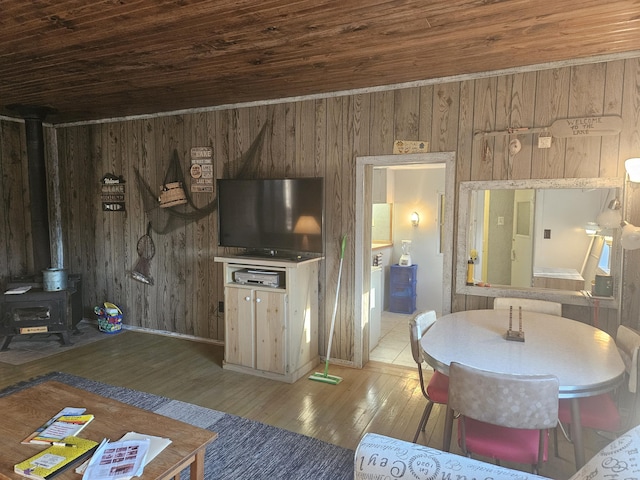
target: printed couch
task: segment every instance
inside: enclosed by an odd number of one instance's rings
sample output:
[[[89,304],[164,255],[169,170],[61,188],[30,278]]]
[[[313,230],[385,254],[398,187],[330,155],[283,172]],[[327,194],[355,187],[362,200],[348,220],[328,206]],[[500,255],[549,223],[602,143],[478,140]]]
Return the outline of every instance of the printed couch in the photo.
[[[545,478],[529,473],[506,468],[416,444],[373,433],[367,433],[362,438],[355,452],[354,480],[390,480],[394,479],[441,480],[539,480]],[[640,426],[637,426],[615,440],[605,447],[572,476],[569,480],[624,480],[640,478]]]

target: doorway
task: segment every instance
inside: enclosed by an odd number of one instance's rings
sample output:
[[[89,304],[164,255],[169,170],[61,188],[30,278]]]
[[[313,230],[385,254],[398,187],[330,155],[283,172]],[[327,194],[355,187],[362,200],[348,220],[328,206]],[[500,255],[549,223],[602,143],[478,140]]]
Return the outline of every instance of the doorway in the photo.
[[[392,168],[426,166],[433,164],[441,164],[445,166],[444,204],[442,208],[442,238],[438,240],[442,243],[442,278],[436,280],[442,283],[442,314],[451,313],[452,266],[453,262],[453,214],[455,196],[455,153],[451,152],[437,153],[360,157],[356,158],[356,211],[364,213],[356,216],[355,244],[364,246],[355,250],[355,264],[356,274],[355,281],[356,301],[355,308],[354,331],[361,333],[354,338],[354,366],[361,368],[369,359],[369,349],[371,294],[371,280],[372,238],[371,234],[372,190],[373,167],[387,167]],[[408,340],[408,331],[405,327],[406,336]]]
[[[370,360],[397,365],[410,366],[414,364],[409,341],[407,323],[416,311],[435,310],[439,317],[442,313],[442,293],[443,259],[441,237],[444,219],[442,210],[446,168],[441,162],[428,164],[400,165],[374,167],[372,223],[372,263],[380,266],[372,266],[370,297],[369,345]],[[409,269],[414,280],[405,285],[403,281],[398,283],[398,274]],[[399,266],[409,263],[411,267]]]

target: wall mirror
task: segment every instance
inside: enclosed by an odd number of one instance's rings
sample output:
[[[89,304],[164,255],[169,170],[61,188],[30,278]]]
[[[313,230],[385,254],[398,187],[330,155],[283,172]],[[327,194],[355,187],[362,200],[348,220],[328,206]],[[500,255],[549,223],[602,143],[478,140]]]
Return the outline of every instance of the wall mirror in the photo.
[[[605,283],[610,287],[602,296],[613,300],[617,295],[620,267],[619,228],[601,228],[597,223],[600,214],[614,208],[621,217],[623,178],[582,178],[576,179],[485,181],[461,182],[459,201],[456,282],[456,293],[486,296],[523,296],[581,304],[580,297],[589,299],[597,279],[599,288]]]

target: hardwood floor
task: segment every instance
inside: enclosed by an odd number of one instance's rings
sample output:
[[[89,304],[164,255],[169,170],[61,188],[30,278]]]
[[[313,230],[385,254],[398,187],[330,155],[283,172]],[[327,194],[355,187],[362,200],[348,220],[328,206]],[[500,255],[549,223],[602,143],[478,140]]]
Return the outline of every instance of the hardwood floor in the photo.
[[[157,394],[237,415],[307,435],[353,450],[365,432],[374,432],[411,441],[424,406],[416,369],[371,362],[362,370],[331,365],[329,373],[343,377],[343,381],[337,386],[311,381],[304,377],[292,385],[248,375],[222,370],[223,347],[172,337],[132,331],[126,331],[89,345],[66,351],[62,346],[60,354],[19,366],[0,363],[0,388],[52,371],[61,371],[102,382]],[[554,479],[568,479],[574,472],[572,446],[559,434],[560,458],[555,458],[550,447],[550,458],[540,473]],[[441,449],[444,409],[436,405],[419,443]],[[587,431],[587,459],[606,444],[606,440],[592,432]],[[526,470],[526,466],[509,466]],[[454,444],[452,451],[459,452]]]

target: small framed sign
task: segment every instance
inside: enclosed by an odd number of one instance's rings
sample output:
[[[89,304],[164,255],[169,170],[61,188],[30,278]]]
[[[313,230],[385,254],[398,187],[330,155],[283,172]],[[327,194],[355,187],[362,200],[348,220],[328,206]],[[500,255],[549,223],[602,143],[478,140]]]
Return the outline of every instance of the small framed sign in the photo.
[[[191,165],[190,169],[191,183],[191,193],[202,193],[213,192],[213,181],[214,177],[213,172],[213,151],[212,147],[193,147],[191,150]]]
[[[122,212],[126,211],[125,200],[125,181],[122,176],[118,176],[108,173],[103,176],[101,183],[101,191],[102,211],[115,212]]]
[[[423,153],[427,153],[429,150],[429,142],[419,141],[395,140],[393,148],[393,154],[400,154]]]

